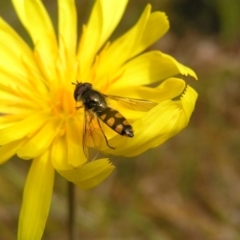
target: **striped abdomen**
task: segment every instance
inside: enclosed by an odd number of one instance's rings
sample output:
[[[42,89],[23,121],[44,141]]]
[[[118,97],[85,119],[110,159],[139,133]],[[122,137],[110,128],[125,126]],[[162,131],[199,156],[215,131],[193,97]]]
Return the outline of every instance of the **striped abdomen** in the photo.
[[[113,130],[120,134],[128,137],[132,137],[134,136],[132,127],[126,119],[117,111],[111,108],[107,107],[106,109],[99,113],[99,111],[97,114],[100,119]]]

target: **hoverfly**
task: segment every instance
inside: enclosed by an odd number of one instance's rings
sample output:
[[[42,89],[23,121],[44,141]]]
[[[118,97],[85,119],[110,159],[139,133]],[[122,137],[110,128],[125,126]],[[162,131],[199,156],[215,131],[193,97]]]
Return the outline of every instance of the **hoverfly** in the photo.
[[[116,101],[120,103],[126,107],[134,110],[147,111],[158,104],[150,101],[138,99],[126,98],[117,96],[107,95],[103,94],[96,90],[92,88],[92,84],[87,82],[77,82],[72,84],[76,85],[74,92],[74,98],[76,102],[81,102],[82,106],[75,108],[84,108],[84,118],[83,137],[82,141],[84,153],[88,160],[90,158],[89,153],[89,142],[93,143],[96,150],[100,151],[97,143],[98,141],[94,138],[100,137],[100,142],[104,139],[105,143],[109,148],[114,149],[114,147],[110,146],[107,138],[104,132],[102,122],[114,131],[119,134],[130,138],[134,137],[134,132],[132,127],[128,120],[119,112],[109,106],[106,100],[109,98]],[[95,126],[97,123],[97,129],[92,122],[95,121]],[[88,139],[91,138],[91,140]]]

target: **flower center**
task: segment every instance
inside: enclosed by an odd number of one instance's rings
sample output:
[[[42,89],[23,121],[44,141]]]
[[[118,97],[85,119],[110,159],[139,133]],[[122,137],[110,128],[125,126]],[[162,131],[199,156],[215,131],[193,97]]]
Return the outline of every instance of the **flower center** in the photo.
[[[51,105],[52,105],[52,111],[54,115],[75,115],[76,113],[76,104],[73,95],[73,90],[69,88],[61,87],[59,87],[53,94]]]

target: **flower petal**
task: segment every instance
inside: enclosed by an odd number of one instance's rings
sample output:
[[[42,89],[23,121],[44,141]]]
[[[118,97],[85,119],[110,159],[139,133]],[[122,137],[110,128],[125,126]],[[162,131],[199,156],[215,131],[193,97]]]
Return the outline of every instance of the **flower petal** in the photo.
[[[89,70],[91,65],[95,58],[95,55],[105,42],[111,34],[114,29],[119,22],[123,14],[127,4],[128,0],[114,1],[116,0],[97,0],[95,3],[88,22],[86,27],[83,29],[83,33],[79,44],[78,57],[80,64],[80,69],[84,69],[84,73],[81,75],[80,79],[87,79],[85,74],[88,74],[87,70]]]
[[[1,52],[0,65],[1,69],[6,69],[10,72],[14,72],[17,75],[19,75],[26,78],[27,80],[27,72],[25,67],[24,69],[24,64],[25,64],[31,69],[36,72],[38,72],[38,69],[35,63],[34,55],[33,54],[31,49],[30,48],[19,36],[1,17],[0,19],[0,34],[1,36],[0,40]]]
[[[26,115],[16,114],[12,114],[14,115],[1,115],[0,120],[0,129],[2,129],[12,126],[23,119],[24,117],[25,119]]]
[[[117,96],[120,93],[124,92],[124,95],[130,97],[128,98],[143,99],[158,103],[180,96],[183,92],[186,86],[186,82],[184,80],[177,78],[168,78],[168,79],[160,83],[159,86],[155,87],[156,88],[151,87],[141,86],[130,87],[126,86],[122,89],[118,89],[118,90],[110,88],[108,92],[107,91],[107,95],[113,95]]]
[[[98,66],[96,70],[98,78],[102,76],[103,75],[105,79],[106,77],[106,73],[110,76],[115,73],[120,66],[127,60],[129,59],[132,54],[134,47],[135,49],[136,42],[142,34],[147,23],[150,13],[151,9],[151,5],[147,5],[142,14],[136,25],[130,29],[127,33],[122,36],[115,41],[114,41],[112,45],[101,53],[99,62],[97,62]]]
[[[55,140],[52,145],[51,152],[51,160],[54,168],[58,170],[61,170],[72,169],[72,167],[69,163],[68,165],[68,154],[66,146],[67,146],[66,139],[65,135],[55,139]]]
[[[78,167],[84,164],[87,160],[84,154],[82,146],[82,125],[81,123],[80,125],[78,121],[74,121],[74,119],[69,119],[69,120],[66,124],[66,129],[67,157],[67,163],[74,167]]]
[[[59,137],[53,142],[51,150],[51,155],[52,163],[55,169],[62,170],[66,170],[78,167],[84,164],[87,160],[83,152],[82,143],[82,130],[80,126],[82,126],[78,121],[74,121],[74,119],[69,119],[69,120],[66,124],[66,131],[65,135]]]
[[[18,140],[20,141],[15,141],[0,147],[0,164],[1,164],[8,160],[14,155],[15,155],[17,150],[21,145],[22,147],[23,141],[24,140]]]
[[[23,118],[23,120],[10,125],[10,126],[7,127],[0,130],[0,137],[1,135],[0,141],[0,145],[3,145],[8,143],[22,138],[29,134],[33,133],[35,131],[41,127],[45,123],[46,119],[43,114],[34,114],[36,115],[31,115],[28,117]]]
[[[1,101],[0,110],[1,114],[7,114],[24,115],[22,114],[30,115],[37,111],[41,111],[42,107],[46,109],[46,103],[44,100],[45,95],[42,96],[41,91],[45,91],[47,89],[44,87],[39,82],[37,90],[36,87],[37,78],[32,78],[36,81],[34,85],[31,86],[29,81],[25,79],[25,82],[20,82],[23,80],[17,76],[15,77],[3,71],[0,71],[0,77],[2,81],[0,84],[0,103]]]
[[[151,148],[156,147],[163,143],[178,133],[184,128],[186,127],[190,119],[192,113],[194,109],[196,100],[197,100],[197,94],[195,90],[189,86],[188,86],[180,101],[177,103],[180,109],[179,113],[174,116],[173,114],[173,117],[169,125],[169,134],[160,135],[156,138],[151,140],[150,144]]]
[[[55,74],[55,62],[57,51],[57,46],[58,46],[53,26],[46,10],[40,0],[12,0],[13,4],[18,15],[22,23],[26,29],[29,33],[33,41],[36,50],[41,60],[40,61],[44,64],[46,72],[51,80]]]
[[[141,36],[138,40],[135,46],[132,50],[133,50],[129,58],[132,58],[146,49],[159,39],[168,31],[169,27],[169,22],[165,13],[163,12],[152,12],[149,17],[144,30]],[[125,37],[126,39],[127,37],[127,33]],[[116,45],[117,47],[117,42]]]
[[[99,184],[108,176],[109,176],[115,167],[110,163],[108,159],[99,159],[83,165],[77,168],[74,168],[70,170],[58,170],[59,173],[65,178],[69,181],[75,183],[79,188],[84,189],[88,189],[93,187]]]
[[[20,158],[25,159],[32,159],[38,156],[47,150],[51,144],[56,135],[58,134],[61,128],[59,121],[60,120],[54,120],[56,121],[51,121],[47,122],[36,134],[30,137],[27,143],[20,148],[18,149],[17,154]]]
[[[134,138],[125,138],[121,136],[117,136],[110,140],[108,143],[116,149],[112,150],[108,148],[104,148],[103,151],[114,155],[134,156],[139,154],[145,151],[150,148],[158,146],[164,142],[168,139],[176,134],[186,126],[194,109],[194,107],[197,97],[197,93],[189,86],[188,86],[180,101],[165,101],[159,104],[138,120],[132,125],[135,132]],[[146,138],[148,140],[146,143]]]
[[[116,155],[125,155],[131,153],[133,149],[137,148],[144,144],[148,146],[149,141],[154,138],[163,133],[166,126],[162,124],[163,122],[169,126],[168,124],[173,115],[174,115],[179,111],[177,106],[170,100],[162,102],[148,112],[141,118],[132,124],[134,131],[134,138],[128,138],[121,136],[117,136],[110,140],[109,141],[109,145],[114,147],[116,149],[112,150],[107,148],[102,151]],[[116,147],[120,145],[122,147]]]
[[[76,51],[77,31],[77,16],[75,4],[74,0],[58,0],[58,7],[59,19],[58,24],[59,44],[60,52],[65,52],[66,49],[68,53],[67,56],[73,57],[75,55]]]
[[[121,77],[116,81],[113,80],[117,77],[112,77],[113,81],[111,84],[111,91],[116,91],[116,89],[123,88],[127,86],[129,87],[133,86],[137,86],[151,84],[157,81],[161,81],[173,76],[180,74],[185,75],[189,75],[197,79],[196,75],[193,70],[183,65],[178,62],[173,58],[166,54],[162,53],[158,51],[152,51],[141,55],[126,63],[116,74],[116,76],[121,75]]]
[[[50,206],[54,180],[54,168],[52,167],[48,152],[44,153],[44,154],[33,160],[25,185],[23,198],[21,210],[20,215],[18,231],[18,240],[36,240],[41,239],[47,219],[49,211]]]
[[[136,25],[132,28],[126,33],[115,41],[113,43],[102,55],[100,59],[101,60],[98,67],[98,75],[102,76],[101,75],[107,72],[114,73],[121,67],[123,63],[140,53],[152,44],[163,35],[166,33],[169,27],[169,23],[165,14],[166,13],[156,12],[150,14],[151,6],[147,5],[139,20]]]

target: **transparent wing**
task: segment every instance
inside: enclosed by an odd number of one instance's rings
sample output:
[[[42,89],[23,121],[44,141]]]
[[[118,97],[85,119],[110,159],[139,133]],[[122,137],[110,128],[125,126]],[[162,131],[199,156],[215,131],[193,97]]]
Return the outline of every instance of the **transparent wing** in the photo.
[[[141,99],[127,98],[118,96],[108,95],[103,95],[106,99],[108,98],[117,101],[119,105],[121,105],[126,108],[133,109],[131,110],[144,111],[148,111],[157,105],[157,103],[150,101]]]
[[[112,147],[108,145],[108,142],[103,130],[102,124],[97,116],[91,112],[85,110],[85,115],[83,131],[83,142],[82,140],[83,146],[83,150],[86,157],[89,161],[96,159],[104,143],[106,143],[111,149]]]
[[[86,157],[89,161],[91,161],[95,159],[99,153],[99,148],[97,145],[97,133],[98,129],[96,129],[95,122],[95,115],[90,112],[85,110],[84,118],[83,135],[82,143],[83,145],[83,151]]]

